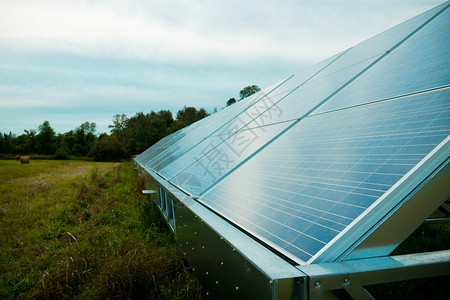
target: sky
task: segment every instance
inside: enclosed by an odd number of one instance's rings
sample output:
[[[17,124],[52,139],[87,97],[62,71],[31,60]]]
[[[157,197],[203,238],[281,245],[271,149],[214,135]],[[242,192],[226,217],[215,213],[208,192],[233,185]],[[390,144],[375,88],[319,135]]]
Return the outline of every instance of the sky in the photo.
[[[444,2],[440,0],[302,0],[269,1],[167,0],[163,1],[145,0],[124,1],[116,0],[0,0],[0,132],[20,135],[26,130],[35,129],[47,119],[58,134],[75,128],[86,121],[97,123],[97,133],[108,132],[114,115],[123,113],[130,117],[138,113],[170,109],[174,115],[185,106],[203,107],[209,112],[222,109],[230,97],[239,98],[239,92],[243,87],[254,84],[263,88],[299,72],[304,69]]]

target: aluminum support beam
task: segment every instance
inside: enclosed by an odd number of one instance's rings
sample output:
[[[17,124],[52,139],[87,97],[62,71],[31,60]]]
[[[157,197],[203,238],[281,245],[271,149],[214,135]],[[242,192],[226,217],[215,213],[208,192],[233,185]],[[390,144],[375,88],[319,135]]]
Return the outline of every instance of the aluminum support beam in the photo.
[[[368,285],[407,280],[447,275],[450,274],[450,250],[396,256],[352,260],[330,263],[314,264],[297,267],[300,270],[309,276],[309,299],[324,299],[328,292],[340,289],[344,289],[355,299],[373,299],[371,295],[363,287]]]

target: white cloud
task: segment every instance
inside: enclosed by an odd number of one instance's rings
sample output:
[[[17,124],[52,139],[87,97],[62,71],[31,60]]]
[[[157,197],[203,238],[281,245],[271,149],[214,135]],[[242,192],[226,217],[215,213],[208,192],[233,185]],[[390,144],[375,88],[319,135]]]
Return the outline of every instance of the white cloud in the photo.
[[[92,55],[135,58],[158,61],[181,61],[185,62],[218,61],[223,60],[228,63],[252,59],[279,59],[314,62],[325,58],[421,12],[437,1],[361,1],[290,1],[281,3],[269,1],[248,1],[244,3],[237,1],[132,1],[78,1],[4,1],[0,2],[0,43],[40,50],[59,50]]]
[[[185,104],[197,107],[222,107],[229,97],[237,97],[238,90],[247,84],[256,84],[263,87],[299,71],[301,67],[318,62],[435,6],[443,0],[327,0],[246,1],[230,0],[226,1],[176,0],[157,1],[141,0],[24,0],[0,1],[0,124],[0,131],[11,130],[13,122],[19,133],[24,128],[33,128],[47,119],[67,124],[61,131],[73,128],[86,120],[106,124],[114,113],[133,113],[140,111],[167,109],[177,110]],[[24,109],[32,112],[27,116],[21,113],[19,118],[13,117]],[[32,119],[35,125],[29,125]]]

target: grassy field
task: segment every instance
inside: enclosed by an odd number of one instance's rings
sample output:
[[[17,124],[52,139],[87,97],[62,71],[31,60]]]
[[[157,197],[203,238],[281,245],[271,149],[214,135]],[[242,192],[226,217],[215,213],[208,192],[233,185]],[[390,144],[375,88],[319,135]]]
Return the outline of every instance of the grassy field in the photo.
[[[16,160],[0,160],[0,299],[54,299],[103,299],[107,298],[166,299],[203,299],[201,285],[191,275],[175,245],[171,234],[157,210],[140,194],[142,183],[130,163],[102,163],[79,161],[33,160],[29,165],[22,165]],[[445,286],[450,278],[444,277],[388,284],[368,288],[376,299],[447,299]],[[400,254],[450,249],[450,224],[434,224],[422,226],[393,253]]]
[[[162,222],[157,212],[152,213],[151,205],[140,192],[139,180],[130,163],[101,163],[74,161],[32,160],[29,165],[22,165],[17,161],[0,159],[0,299],[55,298],[99,299],[110,298],[190,299],[202,297],[200,284],[190,274],[173,241],[173,237]]]

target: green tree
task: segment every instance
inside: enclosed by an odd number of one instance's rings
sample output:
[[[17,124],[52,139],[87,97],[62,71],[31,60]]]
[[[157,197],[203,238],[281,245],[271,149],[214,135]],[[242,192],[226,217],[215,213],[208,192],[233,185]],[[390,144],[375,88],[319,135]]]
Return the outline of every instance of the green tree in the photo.
[[[59,144],[57,149],[55,152],[55,158],[58,159],[65,160],[69,159],[69,151],[66,144],[65,143],[63,138],[62,137],[60,144]],[[62,134],[61,136],[63,137]]]
[[[4,133],[1,137],[0,140],[0,152],[3,153],[13,153],[14,151],[15,142],[16,136],[9,132],[9,134]]]
[[[6,144],[7,142],[3,134],[0,131],[0,153],[7,153],[6,150]]]
[[[235,98],[231,98],[227,101],[226,105],[227,107],[237,102]]]
[[[113,116],[113,125],[109,125],[108,128],[111,128],[111,133],[116,135],[120,135],[125,129],[126,128],[127,120],[128,120],[126,114],[117,114]]]
[[[72,147],[72,154],[79,156],[84,156],[88,154],[96,139],[95,133],[96,129],[96,123],[92,122],[93,123],[86,121],[76,128],[73,133],[74,143]]]
[[[111,136],[115,136],[118,142],[124,147],[127,145],[129,137],[128,135],[129,131],[126,130],[127,128],[128,119],[126,114],[117,114],[113,116],[113,125],[109,125],[108,127],[111,128]]]
[[[35,145],[36,141],[36,130],[32,129],[28,130],[24,130],[25,133],[27,137],[24,147],[26,153],[33,153],[37,150],[35,149],[36,147]]]
[[[50,125],[49,121],[43,121],[45,122],[38,127],[39,132],[36,136],[36,144],[37,152],[40,154],[44,154],[49,155],[55,153],[53,152],[54,147],[53,143],[55,138],[55,132],[53,129]]]
[[[126,146],[129,155],[142,152],[162,138],[171,133],[171,126],[174,121],[171,111],[166,110],[162,110],[158,112],[151,111],[153,112],[145,114],[143,112],[139,112],[134,116],[128,119],[126,126],[128,141]]]
[[[248,86],[242,89],[239,94],[240,95],[240,99],[238,100],[241,100],[248,97],[261,90],[258,86],[254,85],[250,85],[252,86]]]
[[[14,153],[20,154],[33,153],[35,152],[35,148],[36,130],[24,130],[25,133],[20,135],[16,137],[14,136],[12,140],[13,148],[12,148]]]
[[[118,161],[123,158],[124,158],[126,154],[126,149],[125,151],[123,144],[119,140],[116,135],[109,136],[105,135],[100,139],[96,142],[92,148],[90,155],[94,157],[95,160],[100,161]]]
[[[208,116],[209,115],[204,108],[202,108],[198,110],[194,107],[186,107],[185,105],[185,107],[177,112],[177,117],[175,122],[173,123],[172,128],[172,132],[174,132],[191,124]]]

